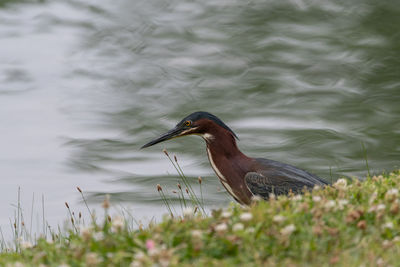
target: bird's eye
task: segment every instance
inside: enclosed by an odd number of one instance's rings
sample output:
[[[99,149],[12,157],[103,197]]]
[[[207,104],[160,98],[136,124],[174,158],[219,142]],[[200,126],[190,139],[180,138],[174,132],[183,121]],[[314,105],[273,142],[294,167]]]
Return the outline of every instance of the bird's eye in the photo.
[[[191,125],[191,121],[185,121],[185,123],[184,123],[186,127],[192,126]]]

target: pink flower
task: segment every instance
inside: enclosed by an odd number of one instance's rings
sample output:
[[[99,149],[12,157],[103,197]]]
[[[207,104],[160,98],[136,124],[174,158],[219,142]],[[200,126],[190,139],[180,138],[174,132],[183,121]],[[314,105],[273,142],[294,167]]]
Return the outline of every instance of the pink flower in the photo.
[[[146,241],[146,247],[149,251],[155,249],[155,242],[152,240],[150,239]]]

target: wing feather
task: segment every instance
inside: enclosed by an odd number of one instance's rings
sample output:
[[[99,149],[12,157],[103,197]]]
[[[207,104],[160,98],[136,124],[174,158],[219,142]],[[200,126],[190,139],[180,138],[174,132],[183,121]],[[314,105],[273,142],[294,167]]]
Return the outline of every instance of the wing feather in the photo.
[[[302,193],[304,188],[311,189],[316,185],[323,186],[327,184],[324,180],[314,175],[290,165],[270,160],[262,159],[257,159],[257,160],[263,168],[254,172],[248,172],[245,176],[245,182],[250,191],[254,195],[267,199],[271,193],[278,195],[287,194],[291,191],[294,193]]]

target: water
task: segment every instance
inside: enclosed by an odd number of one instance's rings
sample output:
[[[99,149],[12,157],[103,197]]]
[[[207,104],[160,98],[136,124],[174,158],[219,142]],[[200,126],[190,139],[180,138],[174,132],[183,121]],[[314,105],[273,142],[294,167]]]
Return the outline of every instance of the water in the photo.
[[[0,149],[1,191],[0,204],[0,226],[8,230],[19,186],[25,214],[29,215],[34,194],[34,209],[39,211],[34,220],[41,222],[41,196],[45,199],[45,217],[51,224],[61,223],[66,217],[65,200],[77,210],[84,210],[76,186],[84,190],[92,207],[97,207],[105,193],[110,193],[115,205],[119,203],[130,208],[138,219],[152,218],[166,212],[154,185],[160,184],[172,190],[178,180],[175,170],[161,151],[164,147],[177,156],[186,174],[194,179],[199,175],[203,177],[206,203],[208,208],[225,206],[231,199],[222,189],[208,162],[203,141],[197,137],[182,138],[143,150],[139,147],[193,111],[202,110],[216,114],[234,130],[240,138],[239,147],[250,156],[274,159],[301,167],[330,180],[343,175],[363,177],[367,173],[364,144],[371,173],[400,168],[400,33],[400,7],[396,1],[314,1],[310,0],[274,1],[162,1],[81,1],[0,1]]]

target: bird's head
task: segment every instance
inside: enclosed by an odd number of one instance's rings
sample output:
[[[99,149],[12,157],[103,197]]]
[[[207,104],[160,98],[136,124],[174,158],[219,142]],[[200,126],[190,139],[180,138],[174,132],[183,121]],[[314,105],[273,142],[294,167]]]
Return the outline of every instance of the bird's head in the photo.
[[[225,124],[216,116],[207,112],[198,111],[191,114],[182,119],[174,128],[168,131],[157,138],[142,146],[141,148],[145,148],[170,139],[188,135],[200,135],[205,139],[209,138],[213,138],[213,135],[218,132],[229,132],[233,137],[237,138],[236,134]]]

